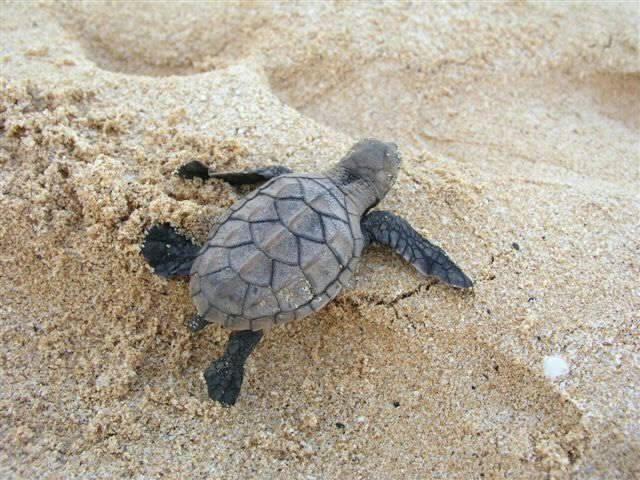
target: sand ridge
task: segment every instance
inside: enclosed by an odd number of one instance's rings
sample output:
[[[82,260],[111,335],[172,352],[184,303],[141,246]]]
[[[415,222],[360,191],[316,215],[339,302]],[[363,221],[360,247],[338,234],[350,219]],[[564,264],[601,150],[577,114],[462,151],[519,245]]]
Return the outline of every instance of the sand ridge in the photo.
[[[491,5],[426,5],[398,2],[367,8],[354,4],[282,4],[273,10],[252,2],[226,5],[181,3],[179,16],[169,2],[149,7],[83,3],[25,5],[9,1],[0,12],[3,40],[0,50],[0,261],[1,409],[3,413],[0,471],[9,478],[121,477],[276,478],[633,478],[639,473],[638,274],[639,102],[638,13],[632,4],[547,5],[522,3]],[[183,162],[196,158],[220,170],[279,162],[299,171],[315,171],[338,159],[359,135],[396,139],[405,157],[398,183],[381,206],[403,214],[431,240],[443,246],[477,283],[473,293],[467,295],[420,277],[396,256],[376,246],[366,255],[352,287],[317,315],[271,331],[250,359],[243,393],[235,409],[223,409],[207,399],[201,372],[222,350],[227,333],[216,326],[191,336],[182,322],[193,311],[185,284],[154,277],[138,254],[145,227],[167,221],[202,240],[214,216],[236,201],[238,193],[221,182],[180,181],[171,174]],[[571,366],[568,374],[552,380],[544,377],[544,358],[558,354]]]

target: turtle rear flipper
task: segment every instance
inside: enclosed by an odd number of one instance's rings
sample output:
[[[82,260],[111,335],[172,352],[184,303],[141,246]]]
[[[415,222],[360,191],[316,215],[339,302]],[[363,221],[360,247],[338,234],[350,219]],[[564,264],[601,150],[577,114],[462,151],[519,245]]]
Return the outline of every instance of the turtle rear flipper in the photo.
[[[474,284],[446,254],[442,249],[428,241],[412,228],[408,222],[400,217],[388,211],[372,211],[362,219],[362,229],[369,241],[374,241],[391,247],[406,260],[412,264],[420,273],[426,276],[435,276],[447,284],[460,288],[470,288]]]
[[[195,314],[186,321],[185,324],[190,331],[194,333],[198,332],[206,327],[211,324],[205,318],[198,314]]]
[[[199,161],[194,160],[181,166],[177,171],[178,176],[188,179],[199,178],[203,180],[213,179],[219,179],[231,185],[235,186],[256,184],[292,172],[289,168],[282,166],[268,166],[240,172],[215,172]]]
[[[183,235],[179,233],[172,227],[168,224],[160,224],[152,227],[147,234],[142,249],[142,254],[147,261],[154,269],[155,273],[166,278],[183,277],[189,276],[192,263],[199,253],[200,247]]]
[[[234,405],[240,392],[243,379],[244,367],[246,361],[263,336],[263,331],[242,330],[231,332],[223,356],[212,363],[205,371],[203,375],[207,384],[208,392],[210,398],[227,406]]]

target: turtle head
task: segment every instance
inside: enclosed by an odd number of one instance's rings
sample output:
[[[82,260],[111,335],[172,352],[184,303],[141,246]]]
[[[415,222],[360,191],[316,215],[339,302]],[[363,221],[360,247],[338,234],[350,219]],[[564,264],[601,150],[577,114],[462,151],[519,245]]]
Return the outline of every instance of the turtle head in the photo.
[[[338,169],[343,172],[343,182],[348,183],[362,179],[368,185],[372,185],[377,202],[383,199],[392,186],[396,179],[401,160],[397,145],[393,143],[387,143],[374,139],[363,139],[354,145],[344,158],[339,162]]]

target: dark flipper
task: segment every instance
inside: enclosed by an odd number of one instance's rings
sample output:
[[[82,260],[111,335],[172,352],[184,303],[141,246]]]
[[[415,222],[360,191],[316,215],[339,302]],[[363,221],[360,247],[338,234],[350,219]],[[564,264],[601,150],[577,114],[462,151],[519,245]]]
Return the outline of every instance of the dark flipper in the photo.
[[[244,365],[247,359],[255,347],[261,339],[263,335],[262,331],[243,330],[232,332],[226,345],[224,355],[215,361],[205,370],[204,375],[207,384],[209,397],[213,400],[217,401],[225,405],[234,405],[240,391],[243,379]]]
[[[206,181],[209,177],[209,168],[205,165],[199,161],[193,160],[179,167],[177,171],[177,175],[183,178],[188,179],[199,178]]]
[[[200,162],[195,160],[183,165],[178,169],[177,174],[183,178],[189,179],[198,178],[205,180],[212,178],[219,179],[234,186],[254,184],[262,182],[278,176],[292,172],[289,168],[282,166],[269,166],[241,172],[235,172],[217,173],[210,170],[207,166]]]
[[[188,329],[192,332],[197,332],[203,329],[210,324],[206,319],[198,314],[194,314],[191,318],[188,319],[185,323]]]
[[[169,278],[188,276],[190,273],[191,266],[195,258],[199,254],[200,247],[184,236],[179,233],[168,224],[160,224],[152,227],[147,234],[142,249],[142,254],[147,261],[154,269],[155,273],[161,276]]]
[[[372,211],[363,218],[361,225],[363,231],[370,242],[374,241],[391,247],[406,260],[412,264],[419,272],[426,276],[435,276],[449,285],[460,288],[469,288],[473,286],[472,282],[462,271],[446,254],[442,249],[431,243],[414,230],[408,222],[400,217],[388,211]]]

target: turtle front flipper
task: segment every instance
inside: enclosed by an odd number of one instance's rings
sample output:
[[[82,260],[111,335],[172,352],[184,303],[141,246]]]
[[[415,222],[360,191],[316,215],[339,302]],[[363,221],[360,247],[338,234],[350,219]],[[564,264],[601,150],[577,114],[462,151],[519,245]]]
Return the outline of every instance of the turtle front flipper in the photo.
[[[247,359],[263,336],[263,331],[242,330],[231,332],[223,356],[216,360],[205,370],[204,375],[207,384],[209,397],[227,406],[234,405],[240,392],[243,379],[244,365]]]
[[[183,178],[189,179],[198,178],[205,180],[213,178],[222,180],[234,186],[255,184],[266,181],[272,178],[292,172],[289,168],[282,166],[270,166],[239,172],[214,172],[201,162],[195,160],[182,165],[177,171],[177,175]]]
[[[160,224],[152,227],[148,232],[145,238],[142,248],[142,254],[147,261],[154,269],[155,273],[166,278],[185,277],[189,276],[192,263],[199,253],[200,247],[178,232],[168,224]]]
[[[434,276],[448,284],[460,288],[471,288],[474,284],[446,254],[442,249],[428,241],[412,228],[408,222],[400,217],[388,211],[372,211],[364,217],[361,224],[362,230],[370,243],[374,241],[392,248],[406,260],[412,264],[420,273],[426,276]]]

